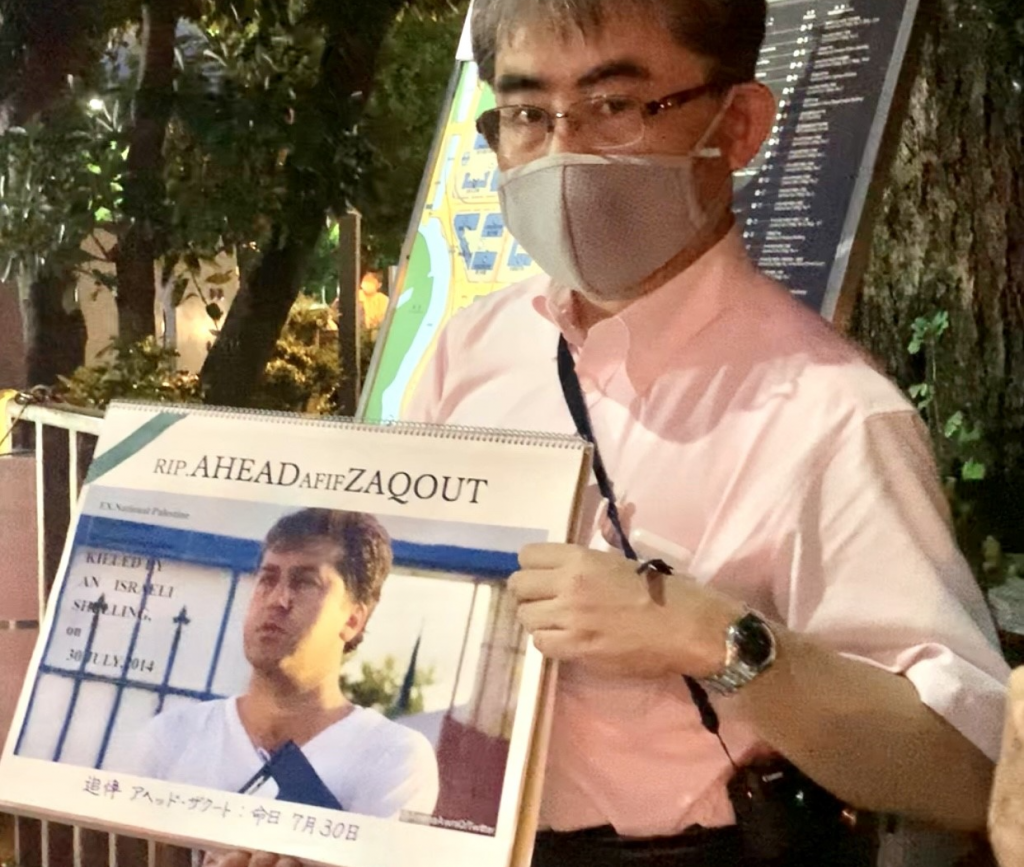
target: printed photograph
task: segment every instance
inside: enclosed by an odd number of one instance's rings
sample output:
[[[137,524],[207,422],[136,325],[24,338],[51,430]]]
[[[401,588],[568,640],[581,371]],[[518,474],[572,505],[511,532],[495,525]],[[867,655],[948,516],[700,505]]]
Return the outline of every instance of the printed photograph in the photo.
[[[461,524],[365,513],[161,494],[156,506],[152,494],[92,486],[77,530],[34,688],[14,752],[20,756],[357,814],[492,835],[497,824],[526,640],[504,587],[522,545],[546,538],[539,530]]]

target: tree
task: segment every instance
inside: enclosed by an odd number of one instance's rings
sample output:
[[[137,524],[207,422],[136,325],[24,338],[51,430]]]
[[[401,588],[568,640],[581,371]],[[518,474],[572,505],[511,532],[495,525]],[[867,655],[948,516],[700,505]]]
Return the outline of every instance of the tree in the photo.
[[[141,62],[132,110],[123,183],[124,191],[123,209],[128,224],[118,242],[115,256],[117,283],[116,297],[119,320],[119,336],[130,343],[154,334],[154,308],[156,300],[155,262],[166,253],[164,148],[174,100],[176,30],[181,4],[167,0],[143,3],[139,37]]]
[[[361,678],[357,680],[343,673],[340,680],[342,692],[354,703],[360,706],[374,709],[387,715],[395,705],[401,691],[403,679],[406,673],[404,669],[400,669],[394,657],[389,655],[379,667],[363,661],[360,668]],[[425,670],[416,670],[407,714],[423,713],[424,707],[423,689],[435,683],[435,676],[432,668]]]
[[[378,51],[392,21],[406,0],[365,0],[361,2],[337,3],[332,0],[312,0],[306,13],[289,22],[290,26],[315,25],[320,28],[318,77],[301,102],[295,101],[293,121],[296,137],[286,157],[281,215],[272,225],[269,242],[251,273],[243,272],[241,287],[200,375],[210,403],[226,405],[248,405],[293,302],[301,289],[303,276],[331,213],[343,213],[350,204],[360,175],[359,122],[373,87]]]
[[[8,131],[30,125],[67,94],[69,78],[82,75],[94,65],[101,51],[100,38],[115,22],[130,13],[131,0],[112,0],[102,5],[85,0],[0,0],[0,137],[6,138]],[[60,373],[69,373],[81,362],[85,344],[85,324],[71,297],[74,286],[73,266],[43,259],[36,268],[19,268],[15,276],[21,304],[28,383],[52,383]],[[6,201],[24,191],[22,202],[31,205],[31,172],[11,173],[9,159],[0,166],[0,182],[6,186],[0,197]],[[12,268],[0,258],[0,283],[12,277]]]
[[[400,12],[382,48],[376,85],[367,108],[364,129],[373,156],[370,170],[366,172],[358,203],[363,216],[363,256],[368,269],[380,269],[399,262],[447,89],[455,69],[455,53],[468,10],[468,0],[461,0],[448,6],[437,7],[410,5]]]
[[[983,538],[992,534],[1011,550],[1024,550],[1024,502],[1016,493],[1024,488],[1024,174],[1024,8],[1015,0],[937,0],[922,7],[926,29],[921,65],[875,235],[871,263],[852,324],[853,335],[884,360],[890,372],[907,388],[931,378],[942,406],[941,425],[957,415],[982,431],[977,450],[984,455],[986,479],[957,485],[955,503],[960,519],[962,546],[977,564]],[[944,446],[945,430],[935,432],[944,476],[957,477],[960,455]],[[926,341],[925,351],[908,353],[908,346],[929,323],[941,323],[946,313],[942,340]]]

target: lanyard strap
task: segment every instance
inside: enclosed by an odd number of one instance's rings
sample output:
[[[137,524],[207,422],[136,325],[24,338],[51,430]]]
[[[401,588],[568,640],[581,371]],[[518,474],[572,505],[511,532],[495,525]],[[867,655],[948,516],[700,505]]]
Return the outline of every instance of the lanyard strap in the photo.
[[[639,557],[630,542],[621,522],[613,487],[598,447],[572,355],[565,337],[560,335],[557,360],[560,383],[566,403],[579,434],[593,446],[593,469],[600,492],[606,501],[608,518],[617,535],[623,554],[630,560],[638,561]],[[693,678],[684,675],[684,680],[700,715],[702,726],[721,741],[719,718],[704,688]],[[672,569],[662,561],[652,561],[648,566],[667,575],[672,574]]]

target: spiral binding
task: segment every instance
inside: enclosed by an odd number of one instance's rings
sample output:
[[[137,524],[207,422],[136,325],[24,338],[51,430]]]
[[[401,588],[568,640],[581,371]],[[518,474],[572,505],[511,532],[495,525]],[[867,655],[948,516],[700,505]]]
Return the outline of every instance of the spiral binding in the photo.
[[[358,432],[377,432],[437,439],[519,446],[542,446],[559,449],[587,450],[591,446],[576,433],[566,434],[532,432],[512,429],[361,419],[339,416],[323,416],[274,410],[237,408],[176,403],[160,403],[149,401],[114,400],[108,408],[179,413],[196,416],[257,418],[298,425],[348,430]]]

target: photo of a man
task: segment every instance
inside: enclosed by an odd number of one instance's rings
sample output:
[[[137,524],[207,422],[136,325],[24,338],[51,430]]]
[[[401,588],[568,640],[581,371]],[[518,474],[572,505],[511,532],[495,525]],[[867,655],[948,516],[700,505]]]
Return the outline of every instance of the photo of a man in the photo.
[[[339,677],[344,655],[358,648],[392,565],[392,546],[387,532],[375,518],[364,513],[307,508],[278,519],[265,538],[243,627],[243,651],[252,671],[247,690],[236,697],[177,706],[156,716],[141,734],[131,770],[140,776],[389,818],[406,811],[433,813],[439,792],[437,759],[428,738],[371,710],[354,705],[341,691]]]

